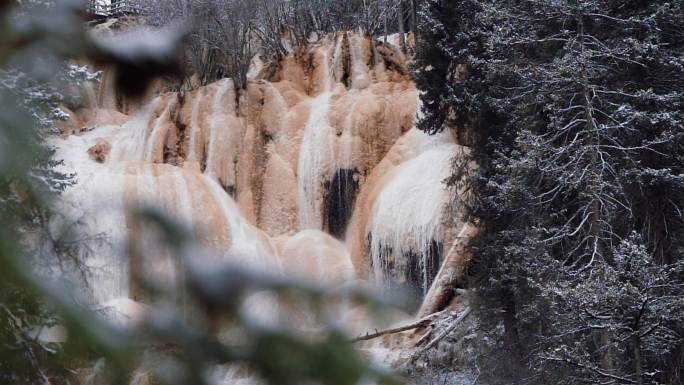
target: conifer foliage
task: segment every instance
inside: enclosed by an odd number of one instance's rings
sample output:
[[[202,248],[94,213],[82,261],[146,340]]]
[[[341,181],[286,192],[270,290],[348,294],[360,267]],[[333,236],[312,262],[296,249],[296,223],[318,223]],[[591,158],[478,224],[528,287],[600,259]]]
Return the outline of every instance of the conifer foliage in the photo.
[[[461,143],[472,146],[477,169],[471,172],[457,165],[451,183],[468,186],[471,196],[464,204],[467,213],[484,231],[471,245],[474,252],[473,287],[484,335],[480,360],[489,370],[491,383],[668,383],[682,383],[684,317],[684,194],[682,190],[684,170],[684,6],[681,1],[628,1],[568,0],[536,1],[474,0],[457,2],[430,0],[422,8],[415,78],[424,93],[422,129],[432,133],[450,127],[458,130]]]

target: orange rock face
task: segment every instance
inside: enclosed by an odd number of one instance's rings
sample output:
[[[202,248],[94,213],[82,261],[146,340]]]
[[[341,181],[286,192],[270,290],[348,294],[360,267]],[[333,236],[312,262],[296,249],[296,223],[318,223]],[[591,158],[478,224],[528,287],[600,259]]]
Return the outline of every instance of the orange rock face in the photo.
[[[105,73],[101,89],[91,94],[89,112],[77,114],[81,122],[92,122],[96,128],[59,139],[57,156],[65,159],[67,171],[76,172],[81,182],[65,193],[65,203],[74,216],[98,217],[88,211],[108,208],[108,215],[87,222],[85,233],[107,232],[120,227],[117,237],[138,236],[125,209],[150,204],[185,224],[200,243],[220,257],[254,263],[277,271],[337,286],[363,279],[383,287],[412,286],[420,296],[427,292],[441,263],[443,250],[464,224],[450,214],[451,194],[443,183],[453,159],[464,151],[449,132],[433,138],[414,128],[419,95],[406,67],[409,59],[396,46],[351,33],[336,33],[297,49],[279,62],[274,71],[255,68],[245,89],[236,89],[231,79],[224,79],[189,91],[156,93],[143,103],[122,102],[111,89],[111,73]],[[172,282],[180,272],[167,255],[141,236],[149,255],[136,267]],[[98,294],[100,302],[137,295],[131,291],[126,266],[117,278],[110,268],[104,280],[112,280],[109,290]],[[109,208],[101,202],[116,202]],[[116,254],[109,249],[100,255]]]
[[[99,139],[95,145],[88,149],[88,153],[91,159],[95,161],[100,163],[104,163],[106,159],[109,155],[112,147],[110,142],[104,139]]]

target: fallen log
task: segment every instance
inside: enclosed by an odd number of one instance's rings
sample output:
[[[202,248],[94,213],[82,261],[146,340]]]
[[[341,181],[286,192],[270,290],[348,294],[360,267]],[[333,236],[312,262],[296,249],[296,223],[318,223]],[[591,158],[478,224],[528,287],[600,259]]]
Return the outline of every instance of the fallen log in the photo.
[[[453,332],[460,323],[469,315],[471,311],[471,307],[466,307],[459,315],[454,322],[450,325],[432,340],[423,348],[417,353],[417,355],[421,354],[425,352],[433,347],[441,340]]]
[[[406,331],[415,329],[429,325],[441,312],[438,312],[422,318],[415,322],[410,324],[394,328],[378,331],[377,330],[373,333],[367,333],[351,340],[352,343],[374,339],[386,335],[400,333]]]
[[[426,296],[418,313],[419,317],[423,317],[441,310],[445,308],[452,300],[455,293],[455,289],[465,284],[466,271],[471,259],[472,255],[467,249],[467,242],[478,233],[479,229],[470,223],[465,223],[458,234],[445,258],[435,279]]]

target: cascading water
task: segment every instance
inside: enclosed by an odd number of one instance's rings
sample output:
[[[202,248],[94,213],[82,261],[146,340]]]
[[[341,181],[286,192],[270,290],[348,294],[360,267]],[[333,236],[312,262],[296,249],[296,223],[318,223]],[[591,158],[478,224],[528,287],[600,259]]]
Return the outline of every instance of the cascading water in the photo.
[[[99,108],[95,87],[91,81],[87,81],[83,83],[83,92],[82,92],[84,99],[84,105],[88,108],[95,109]]]
[[[162,106],[163,101],[163,97],[156,97],[136,114],[126,123],[119,127],[115,127],[114,131],[111,136],[113,141],[119,145],[113,147],[110,158],[117,161],[143,161],[148,159],[156,145],[148,140],[149,126],[156,127],[161,124],[163,116],[154,116],[154,112]]]
[[[164,144],[158,140],[162,136],[160,132],[161,132],[164,126],[164,119],[168,117],[173,104],[173,97],[166,101],[164,108],[159,116],[154,121],[150,135],[146,140],[146,146],[145,155],[143,159],[148,161],[163,160],[163,149],[159,146]],[[156,157],[155,154],[160,154],[160,157]]]
[[[86,242],[89,255],[86,259],[88,265],[95,269],[93,302],[106,303],[117,298],[129,296],[129,268],[123,247],[128,236],[127,208],[149,206],[158,208],[192,229],[197,236],[228,258],[238,258],[242,261],[278,266],[278,262],[268,258],[270,244],[261,238],[259,231],[248,224],[231,198],[210,175],[197,174],[191,170],[164,164],[153,164],[150,149],[156,141],[151,133],[145,142],[145,132],[155,132],[161,118],[149,119],[151,106],[124,126],[106,126],[83,134],[55,140],[56,156],[64,160],[63,171],[78,173],[77,185],[66,190],[60,202],[66,223],[78,221],[77,231]],[[144,266],[151,275],[165,277],[168,282],[173,282],[177,273],[175,263],[162,253]],[[104,164],[93,161],[88,155],[88,150],[104,137],[112,142],[112,153]],[[155,249],[143,233],[141,239],[145,249]],[[134,134],[138,144],[129,140],[125,134]],[[151,130],[139,123],[150,121]],[[160,100],[156,99],[150,105],[159,105]],[[168,105],[163,110],[168,113]]]
[[[367,42],[367,40],[357,35],[352,35],[350,38],[351,72],[351,87],[354,89],[362,89],[367,87],[370,85],[371,81],[369,70],[367,63],[368,61],[367,57],[371,55],[369,51],[363,47]]]
[[[332,93],[326,91],[312,102],[310,116],[306,126],[303,140],[301,145],[298,168],[299,194],[299,217],[300,229],[322,229],[322,188],[323,183],[322,176],[323,170],[330,167],[334,150],[333,133],[328,120]]]
[[[343,50],[343,45],[347,36],[346,34],[339,34],[335,40],[335,46],[333,50],[332,61],[332,71],[331,75],[335,82],[340,82],[344,76],[344,66],[342,62],[345,58]]]
[[[352,34],[341,34],[311,44],[310,53],[315,59],[313,68],[298,61],[305,55],[288,54],[271,81],[263,79],[267,67],[257,59],[246,90],[236,90],[230,78],[186,93],[163,93],[149,101],[123,124],[100,126],[85,132],[54,140],[57,159],[64,159],[64,171],[78,174],[78,184],[66,190],[61,201],[67,222],[79,221],[77,231],[82,238],[92,238],[87,264],[97,268],[92,284],[94,304],[109,304],[123,312],[140,313],[145,307],[130,298],[145,302],[131,291],[131,268],[124,246],[129,236],[137,236],[150,255],[144,255],[143,269],[172,285],[184,268],[170,259],[168,250],[160,249],[149,234],[132,234],[129,208],[152,205],[185,225],[204,247],[214,251],[213,258],[237,261],[338,286],[360,279],[372,281],[383,287],[394,282],[413,281],[424,294],[437,269],[439,245],[445,240],[444,212],[449,200],[444,183],[458,147],[448,133],[431,137],[413,128],[417,91],[407,75],[382,64],[382,51],[372,49],[372,40]],[[249,312],[259,323],[278,319],[282,311],[294,318],[294,324],[314,331],[316,326],[305,308],[285,309],[271,296],[255,296],[248,301]],[[348,304],[341,303],[336,318],[352,324]],[[350,328],[352,334],[367,330],[367,322]],[[99,143],[98,156],[90,158]]]
[[[354,37],[348,38],[345,33],[336,37],[332,53],[332,64],[329,63],[329,52],[323,49],[320,73],[324,78],[325,87],[322,93],[312,101],[310,110],[299,152],[298,171],[298,183],[299,225],[300,229],[324,229],[326,220],[323,209],[326,204],[326,194],[328,195],[327,204],[329,210],[332,203],[339,205],[339,200],[347,197],[338,196],[337,202],[330,194],[345,191],[351,186],[335,186],[334,183],[347,183],[353,174],[352,154],[354,138],[352,132],[353,118],[357,102],[356,98],[351,104],[351,110],[347,111],[341,127],[337,129],[331,125],[332,102],[341,95],[340,87],[335,88],[344,76],[343,53],[343,45],[345,41],[355,41]],[[352,50],[351,62],[354,69],[366,65],[357,63],[353,52],[359,50],[356,48]],[[344,235],[342,230],[331,230],[337,232],[337,236]],[[354,199],[348,199],[347,204],[351,204]],[[340,223],[346,224],[346,220],[341,220]],[[328,222],[328,231],[332,226]]]
[[[377,198],[366,231],[368,235],[368,249],[376,283],[383,285],[389,283],[401,283],[416,284],[422,295],[426,293],[439,266],[437,256],[439,245],[442,241],[443,231],[442,227],[444,211],[449,199],[446,187],[443,182],[449,175],[451,167],[451,160],[455,155],[457,147],[448,134],[441,134],[432,138],[422,132],[414,131],[419,146],[424,148],[423,152],[400,165],[392,174],[390,181],[384,187]],[[406,282],[413,279],[419,282]]]
[[[90,287],[94,302],[103,303],[115,298],[124,298],[129,296],[127,283],[128,271],[128,261],[119,257],[124,253],[123,246],[126,235],[124,193],[124,188],[121,175],[114,177],[107,166],[92,161],[88,156],[87,151],[94,142],[93,133],[87,133],[81,136],[71,136],[64,140],[55,140],[56,156],[64,162],[62,169],[66,172],[77,172],[77,187],[69,188],[63,193],[62,198],[58,203],[59,212],[65,215],[53,226],[73,226],[73,232],[79,235],[77,239],[86,241],[88,247],[82,247],[84,259],[93,272],[91,278],[93,283]],[[101,131],[113,131],[113,127],[104,127]]]
[[[335,155],[335,136],[334,131],[330,124],[329,118],[331,107],[333,81],[330,66],[328,48],[321,51],[319,73],[324,86],[322,93],[311,102],[310,113],[304,132],[299,152],[298,173],[298,184],[299,222],[300,230],[309,229],[323,229],[322,213],[323,185],[326,171],[330,171]]]
[[[197,94],[192,105],[188,129],[186,131],[189,137],[189,143],[185,161],[186,167],[200,169],[201,155],[203,148],[200,143],[200,137],[202,133],[202,126],[203,122],[200,115],[199,111],[203,97],[203,89],[197,89]]]
[[[229,90],[234,88],[233,81],[230,79],[224,79],[219,82],[213,99],[212,108],[212,114],[210,124],[210,137],[207,158],[207,162],[206,173],[215,178],[218,178],[217,171],[220,166],[218,163],[222,158],[216,153],[219,151],[218,146],[221,131],[226,129],[228,124],[226,114],[223,109],[222,102]]]

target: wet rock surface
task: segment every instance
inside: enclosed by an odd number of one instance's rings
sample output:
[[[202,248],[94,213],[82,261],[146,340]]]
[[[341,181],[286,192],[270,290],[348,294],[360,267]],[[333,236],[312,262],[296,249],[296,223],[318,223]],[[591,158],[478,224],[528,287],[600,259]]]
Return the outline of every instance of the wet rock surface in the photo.
[[[88,148],[88,153],[91,159],[99,163],[104,163],[109,155],[111,151],[111,143],[104,139],[99,139],[95,145],[89,149]]]
[[[463,223],[449,221],[450,193],[444,184],[453,158],[464,153],[449,131],[432,137],[415,129],[418,94],[406,68],[409,59],[397,47],[351,33],[337,33],[313,41],[282,59],[274,73],[256,71],[245,89],[236,89],[232,80],[225,79],[184,92],[156,92],[141,102],[119,101],[107,75],[91,101],[92,109],[75,113],[73,118],[95,122],[93,129],[54,139],[58,159],[64,159],[63,171],[77,173],[80,183],[66,190],[62,198],[63,212],[78,222],[83,236],[106,235],[108,242],[94,243],[91,263],[98,270],[92,301],[100,304],[126,298],[145,303],[145,296],[137,291],[132,272],[155,278],[171,290],[182,271],[150,234],[138,232],[132,221],[130,208],[153,207],[181,222],[219,260],[232,260],[337,287],[362,280],[388,291],[404,284],[418,304],[429,290],[452,239]],[[359,335],[375,324],[367,314],[340,302],[338,318],[351,335]],[[133,237],[151,253],[138,262],[125,260],[126,251],[113,247]],[[312,327],[306,311],[300,309],[287,312],[294,322]],[[376,341],[371,349],[411,347],[411,343]],[[255,306],[269,314],[268,301]]]

